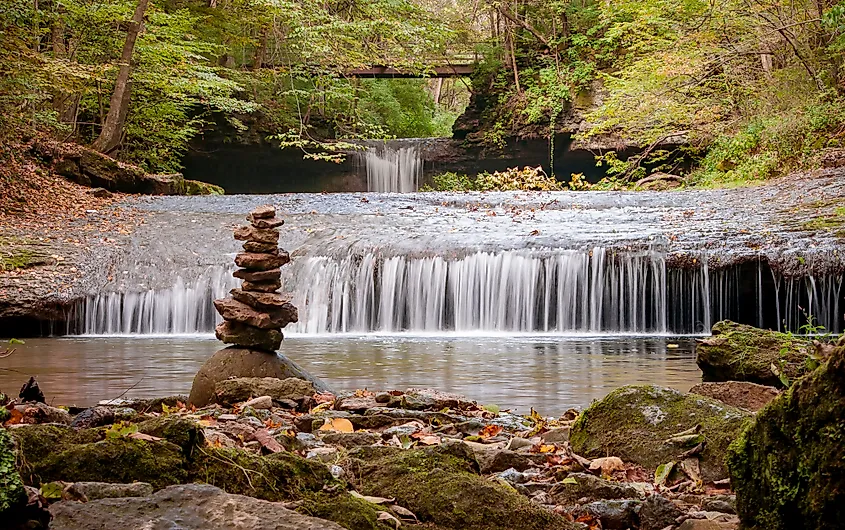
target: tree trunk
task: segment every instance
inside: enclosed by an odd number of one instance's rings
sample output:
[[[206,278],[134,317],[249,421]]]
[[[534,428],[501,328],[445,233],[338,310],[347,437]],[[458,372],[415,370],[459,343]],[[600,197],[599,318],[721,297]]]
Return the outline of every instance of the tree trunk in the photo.
[[[443,85],[444,79],[441,77],[436,80],[435,84],[433,97],[435,105],[439,105],[440,103]]]
[[[268,29],[266,25],[261,31],[258,47],[256,48],[252,66],[252,70],[256,71],[260,70],[266,61],[268,34]]]
[[[121,138],[130,100],[131,86],[129,80],[132,69],[132,58],[136,41],[142,28],[144,15],[150,0],[139,0],[129,28],[122,52],[118,74],[110,101],[109,110],[99,137],[95,141],[92,146],[95,150],[105,153],[109,152],[119,145]]]

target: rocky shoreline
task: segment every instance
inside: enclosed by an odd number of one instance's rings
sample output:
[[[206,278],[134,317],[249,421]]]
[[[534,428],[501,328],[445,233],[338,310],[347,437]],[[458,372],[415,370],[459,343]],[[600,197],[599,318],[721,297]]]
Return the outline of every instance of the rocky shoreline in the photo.
[[[656,386],[624,386],[582,411],[571,410],[559,417],[545,417],[534,411],[524,417],[438,390],[418,389],[332,393],[300,378],[242,377],[216,381],[211,405],[196,407],[186,395],[152,400],[110,400],[88,409],[63,409],[36,402],[11,403],[1,410],[6,430],[0,429],[0,511],[16,516],[22,528],[49,528],[88,530],[116,517],[124,527],[139,527],[151,521],[183,520],[186,528],[310,528],[385,529],[389,528],[580,529],[711,530],[750,527],[763,508],[755,500],[761,490],[748,484],[764,484],[760,447],[772,454],[791,450],[767,434],[768,418],[786,413],[778,429],[788,429],[791,420],[832,435],[842,431],[841,410],[845,347],[824,346],[826,360],[784,392],[743,381],[704,383],[687,394]],[[800,449],[815,460],[810,475],[791,478],[797,488],[831,486],[810,501],[797,494],[764,512],[768,518],[779,509],[799,512],[790,528],[833,528],[824,524],[843,516],[834,504],[840,497],[837,450],[830,448],[832,461],[816,451],[819,441],[809,437]],[[801,403],[808,399],[827,414],[818,418]],[[737,359],[766,350],[733,350]],[[762,330],[732,329],[752,338]],[[825,506],[821,514],[804,513],[820,503]],[[699,365],[707,365],[707,356],[699,355]],[[782,528],[766,523],[757,528]]]

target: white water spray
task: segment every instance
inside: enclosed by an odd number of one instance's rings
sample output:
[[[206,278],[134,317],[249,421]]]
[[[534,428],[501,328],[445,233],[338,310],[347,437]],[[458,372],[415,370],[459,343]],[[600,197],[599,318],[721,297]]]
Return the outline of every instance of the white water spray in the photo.
[[[784,278],[768,271],[764,263],[751,270],[752,281],[736,267],[712,272],[706,265],[688,269],[667,269],[665,255],[653,250],[615,252],[599,247],[589,250],[521,250],[490,253],[480,252],[449,260],[439,257],[382,256],[373,252],[336,257],[318,256],[297,259],[286,282],[299,309],[300,321],[286,330],[303,334],[384,332],[623,333],[707,333],[715,321],[730,319],[766,327],[796,331],[805,322],[802,308],[833,333],[839,333],[841,320],[842,275]],[[179,279],[172,288],[138,293],[108,293],[90,297],[78,308],[78,331],[87,334],[149,334],[210,333],[219,319],[211,303],[238,285],[229,268],[215,267],[190,283]],[[772,280],[763,284],[764,275]]]
[[[360,155],[366,168],[368,191],[375,192],[391,192],[408,193],[417,191],[422,177],[423,169],[423,162],[420,148],[415,145],[411,145],[399,147],[386,143],[371,147]]]

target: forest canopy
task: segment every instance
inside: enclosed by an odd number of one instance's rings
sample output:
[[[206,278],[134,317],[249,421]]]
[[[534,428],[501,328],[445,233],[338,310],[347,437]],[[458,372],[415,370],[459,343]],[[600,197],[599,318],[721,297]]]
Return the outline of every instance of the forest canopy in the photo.
[[[281,145],[322,146],[323,140],[450,135],[451,124],[466,104],[470,90],[485,103],[476,136],[488,146],[504,146],[509,138],[539,134],[552,138],[565,124],[578,98],[591,102],[578,138],[588,145],[593,138],[612,137],[646,149],[648,156],[623,162],[606,153],[599,159],[620,182],[642,177],[647,167],[677,170],[678,150],[695,164],[698,183],[757,180],[815,164],[822,149],[843,146],[845,131],[845,2],[838,0],[214,0],[6,0],[0,8],[0,102],[6,110],[0,117],[0,134],[45,134],[91,146],[155,171],[177,170],[190,141],[212,124],[224,122],[235,132],[258,128]],[[356,79],[345,76],[349,69],[383,65],[423,75],[436,63],[458,58],[476,62],[474,78],[441,81],[429,79],[388,80]],[[675,150],[663,148],[668,137],[684,139]]]

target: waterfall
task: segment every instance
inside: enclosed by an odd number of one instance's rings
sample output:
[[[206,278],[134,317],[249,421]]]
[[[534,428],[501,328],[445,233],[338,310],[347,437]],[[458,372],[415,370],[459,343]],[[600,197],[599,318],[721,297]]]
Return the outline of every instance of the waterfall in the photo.
[[[233,278],[231,267],[211,267],[195,279],[188,282],[179,277],[171,288],[134,293],[104,293],[89,297],[77,307],[76,321],[79,333],[96,335],[127,334],[189,334],[213,332],[215,324],[220,320],[212,304],[213,299],[225,297],[230,289],[238,286],[239,281]]]
[[[698,260],[698,268],[668,268],[665,255],[655,250],[617,252],[600,247],[586,250],[521,250],[473,253],[455,259],[436,256],[384,256],[371,251],[337,257],[313,256],[296,259],[285,280],[299,310],[300,322],[287,328],[288,332],[309,334],[334,333],[402,332],[647,333],[673,334],[706,333],[716,321],[727,319],[773,329],[799,331],[809,313],[832,333],[842,331],[842,275],[783,277],[761,262],[710,271],[706,259]],[[209,333],[219,321],[211,302],[238,284],[227,267],[213,267],[194,281],[177,280],[172,288],[138,293],[108,293],[90,297],[77,307],[77,331],[86,334],[134,334]]]
[[[423,163],[420,147],[414,144],[401,146],[385,142],[380,144],[370,147],[360,155],[366,168],[368,191],[375,192],[393,192],[408,193],[417,191],[422,177]]]
[[[521,251],[493,253],[480,252],[452,261],[439,257],[409,258],[402,256],[381,259],[372,254],[334,259],[326,257],[309,258],[297,272],[295,304],[303,308],[301,322],[293,329],[305,333],[343,332],[456,331],[564,332],[571,331],[600,332],[666,332],[665,259],[657,252],[629,253],[620,259],[610,258],[604,248],[596,248],[589,252],[559,251],[547,257]]]

